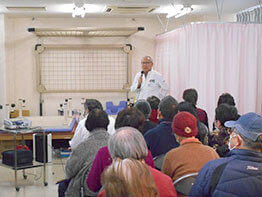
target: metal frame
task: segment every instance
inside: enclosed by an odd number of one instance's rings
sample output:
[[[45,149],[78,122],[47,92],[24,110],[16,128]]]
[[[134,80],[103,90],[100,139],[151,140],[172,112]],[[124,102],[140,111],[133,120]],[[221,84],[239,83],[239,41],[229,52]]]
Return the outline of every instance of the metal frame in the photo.
[[[38,92],[43,93],[73,93],[94,92],[128,92],[131,85],[131,78],[132,70],[131,66],[132,62],[132,45],[128,44],[122,45],[89,45],[85,44],[79,45],[44,45],[38,44],[35,46],[36,58],[36,66],[37,80],[36,80]],[[73,90],[75,89],[67,90],[47,90],[43,84],[41,84],[41,75],[40,54],[43,53],[46,48],[58,49],[62,49],[66,48],[73,49],[79,48],[84,49],[92,48],[92,49],[96,48],[109,49],[121,49],[126,53],[128,54],[127,59],[128,57],[127,74],[127,80],[126,84],[123,85],[122,89],[97,89],[87,90],[89,89],[83,90]]]
[[[17,171],[19,170],[23,170],[23,178],[26,179],[27,177],[25,173],[25,169],[33,168],[38,167],[43,167],[43,180],[44,186],[47,186],[48,184],[46,181],[46,141],[45,137],[46,135],[44,129],[38,128],[34,129],[22,129],[14,130],[4,129],[2,130],[8,133],[13,134],[14,148],[14,167],[2,164],[0,165],[14,170],[15,172],[15,187],[16,191],[19,191],[20,189],[18,186],[17,175]],[[43,133],[43,148],[44,160],[43,164],[37,164],[39,165],[34,164],[29,166],[24,166],[18,167],[17,164],[17,150],[16,145],[17,135],[20,134],[22,135],[22,145],[26,144],[25,143],[24,134],[33,133],[35,132],[39,132]]]
[[[40,37],[128,37],[135,33],[139,31],[144,31],[144,27],[78,27],[74,28],[28,28],[28,32],[31,32]]]

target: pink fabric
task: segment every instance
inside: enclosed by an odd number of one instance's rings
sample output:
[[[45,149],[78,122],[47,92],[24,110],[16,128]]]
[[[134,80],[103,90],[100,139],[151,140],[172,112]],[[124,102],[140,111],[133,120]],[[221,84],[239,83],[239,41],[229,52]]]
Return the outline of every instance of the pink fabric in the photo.
[[[106,146],[99,149],[94,160],[86,181],[88,188],[94,192],[96,192],[101,188],[101,184],[100,179],[104,169],[112,163],[112,160],[107,146]],[[148,149],[148,154],[145,160],[146,164],[147,164],[152,167],[155,168],[153,158],[151,153]]]
[[[198,92],[199,97],[197,106],[206,109],[209,117],[209,121],[213,120],[214,113],[219,95],[225,92],[228,92],[233,95],[236,101],[240,114],[252,111],[262,114],[262,88],[259,88],[262,83],[262,71],[261,67],[262,63],[262,24],[234,24],[230,23],[226,24],[205,23],[189,24],[164,34],[156,36],[155,69],[159,71],[168,82],[170,89],[170,95],[174,96],[177,100],[182,100],[183,91],[187,88],[195,88]]]
[[[150,170],[153,176],[155,183],[156,186],[158,191],[158,197],[177,197],[177,193],[173,185],[172,181],[170,177],[155,169],[149,166],[149,170]],[[103,190],[103,191],[99,193],[98,197],[105,197],[105,190]]]

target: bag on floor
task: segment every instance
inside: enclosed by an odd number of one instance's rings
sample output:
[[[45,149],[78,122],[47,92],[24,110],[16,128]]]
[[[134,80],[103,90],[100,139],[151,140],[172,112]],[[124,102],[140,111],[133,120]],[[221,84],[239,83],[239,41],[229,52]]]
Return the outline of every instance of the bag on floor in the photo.
[[[32,151],[28,150],[20,149],[21,150],[17,150],[17,167],[25,166],[29,166],[33,164],[33,156]],[[2,163],[6,165],[8,165],[14,167],[15,165],[15,151],[13,150],[10,150],[2,152]]]

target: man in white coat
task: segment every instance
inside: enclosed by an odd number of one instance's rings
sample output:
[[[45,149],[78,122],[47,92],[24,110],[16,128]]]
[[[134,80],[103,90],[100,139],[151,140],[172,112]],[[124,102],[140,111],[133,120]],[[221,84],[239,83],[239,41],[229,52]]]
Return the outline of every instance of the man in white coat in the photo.
[[[131,89],[130,87],[131,92],[137,92],[136,101],[142,99],[146,99],[151,96],[155,96],[161,99],[167,95],[168,91],[168,86],[164,79],[163,79],[161,74],[154,70],[153,69],[153,61],[151,57],[150,56],[146,56],[142,58],[141,65],[142,71],[137,73],[132,84]]]

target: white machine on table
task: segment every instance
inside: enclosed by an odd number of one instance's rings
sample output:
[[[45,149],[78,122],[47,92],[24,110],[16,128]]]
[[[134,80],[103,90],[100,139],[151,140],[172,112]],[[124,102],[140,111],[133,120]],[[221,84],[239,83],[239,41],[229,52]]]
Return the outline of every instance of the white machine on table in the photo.
[[[28,129],[32,127],[32,121],[24,118],[20,118],[22,119],[4,119],[4,127],[7,129]]]

